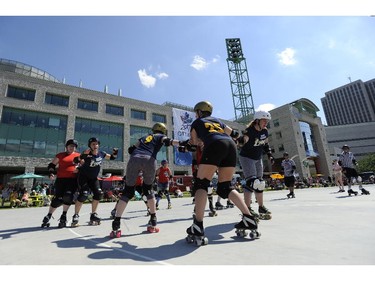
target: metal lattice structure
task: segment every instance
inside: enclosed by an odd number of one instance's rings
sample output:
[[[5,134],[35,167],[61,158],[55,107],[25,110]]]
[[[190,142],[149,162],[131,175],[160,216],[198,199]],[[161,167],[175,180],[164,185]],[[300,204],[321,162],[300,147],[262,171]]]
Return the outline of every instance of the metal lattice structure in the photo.
[[[242,123],[247,123],[251,120],[254,113],[254,108],[251,90],[250,83],[247,70],[246,60],[243,55],[240,39],[238,38],[232,38],[230,39],[226,39],[227,55],[227,62],[229,74],[231,88],[236,121]]]

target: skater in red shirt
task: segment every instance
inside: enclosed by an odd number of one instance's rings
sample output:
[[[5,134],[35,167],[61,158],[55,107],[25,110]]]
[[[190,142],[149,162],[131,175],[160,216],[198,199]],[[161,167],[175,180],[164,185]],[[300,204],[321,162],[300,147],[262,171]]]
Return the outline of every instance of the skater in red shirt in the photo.
[[[158,192],[156,198],[156,209],[159,210],[159,203],[161,198],[165,195],[167,199],[168,203],[168,207],[166,208],[170,209],[172,208],[171,203],[169,191],[169,184],[171,179],[172,181],[173,177],[172,172],[168,165],[168,161],[166,160],[162,160],[161,162],[161,166],[156,170],[157,184]]]
[[[73,202],[73,197],[78,188],[76,164],[73,163],[74,158],[81,154],[75,151],[79,143],[73,139],[69,139],[66,143],[65,147],[67,151],[58,153],[54,158],[50,164],[49,162],[48,169],[50,173],[50,177],[53,178],[55,173],[57,172],[56,176],[55,187],[55,193],[50,205],[49,210],[47,215],[43,218],[42,227],[48,226],[50,225],[49,221],[56,209],[62,205],[63,205],[63,212],[59,220],[59,228],[66,227],[67,218],[66,215],[68,210],[70,206]]]

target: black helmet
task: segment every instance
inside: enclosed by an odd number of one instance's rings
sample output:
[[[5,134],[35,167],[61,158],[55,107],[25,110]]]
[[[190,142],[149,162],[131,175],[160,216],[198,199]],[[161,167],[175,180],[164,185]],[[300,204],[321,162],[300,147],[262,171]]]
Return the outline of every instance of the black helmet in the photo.
[[[156,123],[155,123],[152,128],[153,133],[160,132],[165,135],[167,134],[167,129],[165,124],[160,122]]]
[[[213,107],[211,103],[207,101],[202,101],[198,103],[197,103],[194,108],[194,112],[197,112],[199,110],[203,112],[208,112],[211,116],[213,109]]]
[[[97,142],[100,146],[100,142],[99,139],[95,137],[91,137],[88,141],[88,144],[89,148],[92,142]]]
[[[350,147],[349,146],[345,144],[345,145],[342,146],[342,149],[346,149],[344,148],[350,149]]]
[[[78,146],[78,142],[74,139],[70,139],[66,142],[65,147],[66,147],[72,144],[75,145],[76,149]]]
[[[284,152],[283,155],[284,156],[289,156],[289,153],[288,152]]]

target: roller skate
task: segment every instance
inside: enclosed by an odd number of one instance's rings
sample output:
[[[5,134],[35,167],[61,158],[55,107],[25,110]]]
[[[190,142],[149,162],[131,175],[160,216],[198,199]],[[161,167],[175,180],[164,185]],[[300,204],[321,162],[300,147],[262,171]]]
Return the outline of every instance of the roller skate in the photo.
[[[227,208],[233,208],[234,206],[234,205],[229,199],[227,202]]]
[[[257,223],[255,217],[248,215],[243,214],[242,220],[238,223],[235,226],[235,232],[238,238],[239,237],[246,237],[248,233],[249,229],[250,231],[249,236],[252,240],[253,239],[259,238],[261,234],[257,230]]]
[[[114,219],[116,214],[116,209],[113,209],[111,212],[110,219]]]
[[[216,202],[215,206],[217,210],[223,210],[224,208],[224,207],[220,202]]]
[[[67,219],[66,214],[62,214],[59,220],[58,228],[62,228],[66,227]]]
[[[72,218],[71,228],[72,227],[78,227],[79,225],[79,216],[78,214],[74,214]]]
[[[197,222],[194,218],[194,222],[193,223],[186,231],[188,235],[186,238],[187,243],[195,243],[196,246],[206,245],[208,244],[208,240],[207,237],[204,236],[204,233],[203,222]]]
[[[291,193],[287,194],[287,198],[290,199],[291,198],[295,198],[295,196],[294,192],[289,192]]]
[[[91,214],[89,224],[90,225],[99,225],[101,224],[101,220],[98,216],[96,212],[92,213]]]
[[[51,226],[50,225],[49,221],[52,216],[53,215],[46,215],[43,219],[41,226],[42,228],[47,227]]]
[[[361,190],[361,194],[364,195],[370,195],[370,192],[363,188]]]
[[[253,216],[257,224],[259,223],[259,214],[254,211],[250,206],[249,209],[248,207],[251,216]]]
[[[215,209],[211,209],[209,213],[210,218],[211,217],[213,217],[217,216],[217,211]]]
[[[171,203],[169,201],[167,209],[171,209],[172,207]]]
[[[120,219],[116,219],[116,217],[112,223],[112,230],[110,234],[110,238],[120,238],[121,236],[120,223]]]
[[[272,217],[271,212],[263,205],[264,206],[259,206],[258,210],[259,214],[259,219],[264,220],[270,220]]]
[[[353,193],[356,197],[358,193],[359,192],[354,191],[350,188],[349,190],[348,188],[348,194],[350,197]]]
[[[155,214],[153,214],[150,219],[148,223],[147,230],[150,233],[156,233],[160,231],[160,229],[156,226],[157,224],[157,220]]]

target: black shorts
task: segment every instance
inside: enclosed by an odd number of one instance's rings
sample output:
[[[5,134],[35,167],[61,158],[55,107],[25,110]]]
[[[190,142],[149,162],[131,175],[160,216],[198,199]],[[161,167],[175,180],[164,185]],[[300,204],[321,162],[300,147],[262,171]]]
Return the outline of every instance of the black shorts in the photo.
[[[285,176],[284,181],[285,186],[289,187],[293,187],[295,183],[295,177],[293,176],[288,176],[290,177],[286,177]]]
[[[357,172],[354,168],[350,168],[344,167],[343,170],[343,174],[349,179],[353,177],[356,178],[358,177],[358,173]]]
[[[226,140],[218,140],[211,143],[208,147],[204,147],[202,155],[200,164],[207,164],[214,165],[218,167],[235,167],[237,160],[237,150],[234,141],[225,139]]]
[[[57,178],[54,185],[55,189],[55,197],[63,197],[64,194],[68,191],[69,191],[73,194],[77,191],[78,187],[78,183],[77,178]]]

